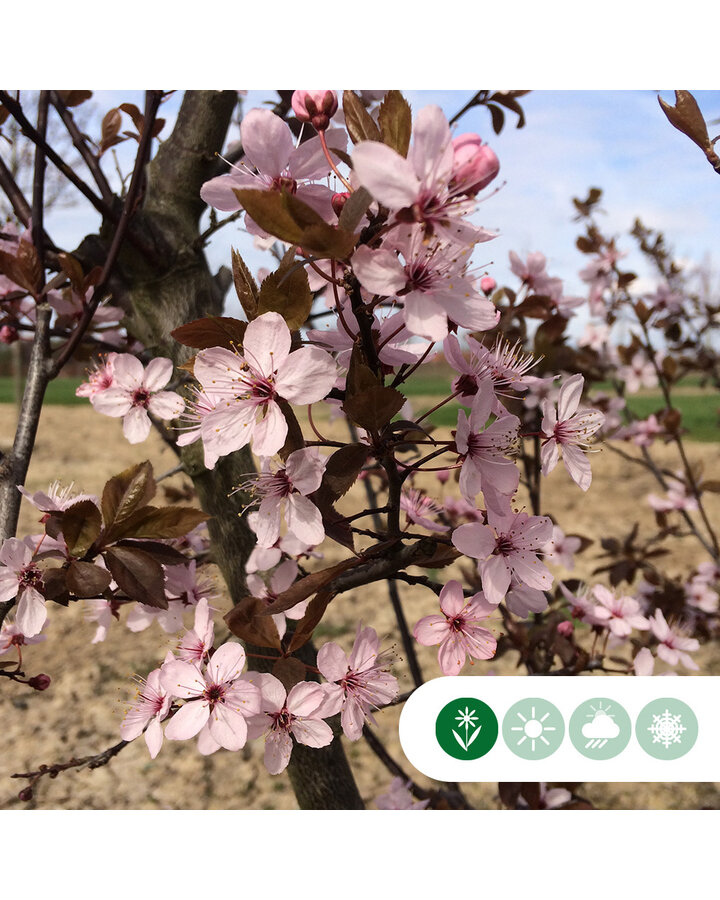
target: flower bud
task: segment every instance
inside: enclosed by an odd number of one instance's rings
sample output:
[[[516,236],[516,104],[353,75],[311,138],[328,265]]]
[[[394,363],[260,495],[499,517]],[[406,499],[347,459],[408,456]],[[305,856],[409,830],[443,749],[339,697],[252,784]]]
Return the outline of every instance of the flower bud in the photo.
[[[478,135],[471,133],[466,133],[457,137],[452,140],[454,156],[452,182],[454,186],[470,196],[474,196],[480,190],[487,185],[497,176],[500,166],[498,158],[492,149],[483,143]]]
[[[488,296],[494,292],[497,286],[495,279],[489,276],[486,276],[481,279],[480,284],[481,290]]]
[[[304,122],[310,122],[317,131],[324,131],[328,127],[330,120],[339,107],[336,92],[329,90],[317,90],[313,91],[303,90],[296,90],[293,94],[291,104],[294,112],[298,120]]]
[[[32,788],[28,786],[20,791],[18,795],[19,800],[23,802],[29,802],[33,797],[33,793]]]
[[[51,677],[43,673],[42,673],[32,677],[27,682],[29,686],[38,691],[44,691],[51,685]]]
[[[572,635],[574,630],[574,626],[572,622],[568,620],[564,620],[557,625],[557,632],[561,635],[568,638]]]
[[[447,483],[450,477],[449,470],[445,469],[437,472],[436,473],[437,480],[442,484]]]
[[[346,203],[350,196],[350,192],[342,192],[334,194],[331,200],[331,204],[334,212],[339,217]]]
[[[9,325],[3,325],[0,329],[0,343],[11,344],[18,340],[19,336],[16,328]]]

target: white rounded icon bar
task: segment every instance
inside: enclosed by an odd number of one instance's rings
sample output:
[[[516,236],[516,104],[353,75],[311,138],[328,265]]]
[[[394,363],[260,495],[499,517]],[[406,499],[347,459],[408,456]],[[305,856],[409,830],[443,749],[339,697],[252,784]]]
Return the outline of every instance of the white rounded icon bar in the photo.
[[[404,704],[399,726],[400,740],[407,759],[420,771],[435,780],[464,782],[507,781],[560,781],[675,782],[720,781],[720,678],[708,676],[669,677],[463,676],[436,678],[417,689]],[[488,752],[476,759],[458,759],[444,751],[436,734],[436,720],[441,710],[457,698],[475,698],[490,706],[498,720],[498,738]],[[629,716],[633,731],[625,747],[610,758],[593,758],[578,751],[567,731],[573,713],[583,704],[598,697],[614,700]],[[515,723],[518,709],[523,713],[522,700],[539,698],[559,709],[564,724],[564,737],[550,755],[533,755],[526,745],[547,749],[547,741],[541,741],[543,725],[536,741],[531,708]],[[523,743],[524,758],[510,748],[518,725],[530,721],[529,729],[532,739]],[[648,715],[647,705],[666,698],[660,721]],[[675,758],[658,758],[641,745],[660,741],[659,755],[683,754]],[[610,718],[614,712],[605,703],[601,714]],[[608,730],[605,741],[612,741],[615,730]],[[673,750],[665,753],[667,741],[672,742]],[[504,731],[503,724],[509,713],[508,726]],[[637,729],[643,729],[639,741]],[[556,733],[548,731],[548,740]]]

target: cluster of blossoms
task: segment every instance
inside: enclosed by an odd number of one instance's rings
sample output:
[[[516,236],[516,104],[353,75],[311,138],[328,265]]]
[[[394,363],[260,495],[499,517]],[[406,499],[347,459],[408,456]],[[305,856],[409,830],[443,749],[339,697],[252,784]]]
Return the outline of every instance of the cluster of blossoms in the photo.
[[[280,774],[289,764],[294,741],[310,747],[326,747],[333,739],[333,732],[326,720],[340,712],[341,727],[349,740],[359,740],[365,720],[373,721],[372,710],[390,703],[398,694],[397,680],[389,673],[390,655],[379,651],[379,639],[373,628],[359,628],[353,648],[348,656],[337,643],[327,643],[318,651],[318,668],[326,682],[299,681],[288,690],[273,674],[245,671],[247,653],[239,643],[227,642],[214,650],[214,626],[208,602],[201,599],[196,608],[194,627],[179,642],[176,655],[169,651],[162,665],[140,681],[135,702],[128,708],[121,727],[122,737],[130,742],[143,733],[152,758],[158,755],[164,740],[187,740],[197,737],[198,752],[207,756],[222,748],[233,751],[243,748],[248,740],[264,739],[264,762],[270,774]]]

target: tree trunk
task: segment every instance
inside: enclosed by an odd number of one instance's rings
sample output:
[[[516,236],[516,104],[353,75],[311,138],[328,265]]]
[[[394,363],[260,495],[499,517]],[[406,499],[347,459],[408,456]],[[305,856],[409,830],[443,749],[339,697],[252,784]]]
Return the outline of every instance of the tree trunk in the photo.
[[[203,182],[212,177],[236,101],[235,92],[187,91],[172,135],[165,141],[149,166],[144,207],[132,223],[147,244],[156,249],[159,264],[151,264],[127,243],[121,255],[113,288],[115,300],[132,315],[130,328],[144,344],[159,355],[170,356],[176,364],[184,362],[191,353],[169,337],[174,328],[195,318],[221,314],[227,278],[211,276],[199,237],[198,221],[205,207],[199,193]],[[246,595],[245,563],[256,539],[239,514],[247,500],[240,493],[229,496],[244,475],[254,470],[253,458],[247,448],[220,459],[212,472],[205,469],[200,441],[183,448],[182,461],[195,486],[203,509],[210,515],[209,527],[214,557],[226,581],[233,604]],[[311,809],[364,808],[339,737],[328,748],[312,749],[295,745],[288,770],[300,807]],[[105,235],[86,238],[76,255],[93,264],[104,249]]]

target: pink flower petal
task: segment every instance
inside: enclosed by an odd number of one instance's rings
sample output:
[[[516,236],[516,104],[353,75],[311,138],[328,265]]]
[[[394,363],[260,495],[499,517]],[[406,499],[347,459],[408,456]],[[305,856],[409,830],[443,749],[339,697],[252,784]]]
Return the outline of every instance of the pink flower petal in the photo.
[[[252,109],[243,118],[240,130],[243,149],[248,159],[262,173],[274,177],[280,175],[287,166],[294,149],[293,136],[287,123],[269,110],[259,109]]]
[[[207,722],[210,714],[208,701],[190,701],[181,707],[168,722],[165,729],[165,737],[169,740],[185,740],[195,736]]]
[[[287,325],[281,315],[269,311],[250,322],[246,330],[243,342],[243,354],[248,363],[258,372],[265,376],[269,376],[278,370],[287,359],[290,353],[291,339],[290,332]]]
[[[295,537],[309,545],[318,545],[324,540],[325,534],[321,513],[311,500],[298,494],[294,494],[287,497],[286,516],[286,521],[288,529]]]
[[[372,141],[363,141],[355,147],[352,156],[354,173],[361,185],[365,187],[375,199],[392,210],[398,210],[412,205],[419,194],[420,182],[411,163],[386,145]]]
[[[325,351],[317,347],[304,347],[291,354],[278,368],[276,387],[279,395],[290,402],[299,405],[305,405],[316,402],[326,397],[333,386],[337,377],[337,367],[331,356]]]
[[[123,420],[123,433],[129,443],[134,444],[142,442],[146,440],[151,430],[151,422],[145,409],[141,407],[132,407],[126,414]]]
[[[285,770],[289,762],[292,751],[292,739],[286,732],[273,732],[267,736],[265,742],[264,759],[265,765],[269,773],[274,775],[280,773]]]
[[[344,677],[348,670],[348,660],[347,656],[340,646],[334,642],[329,642],[322,647],[318,652],[317,657],[317,666],[324,678],[330,682],[335,682],[339,681]]]
[[[317,719],[298,719],[293,722],[291,726],[291,731],[296,740],[304,745],[317,748],[323,747],[329,745],[333,739],[333,733],[331,728],[324,721]]]

